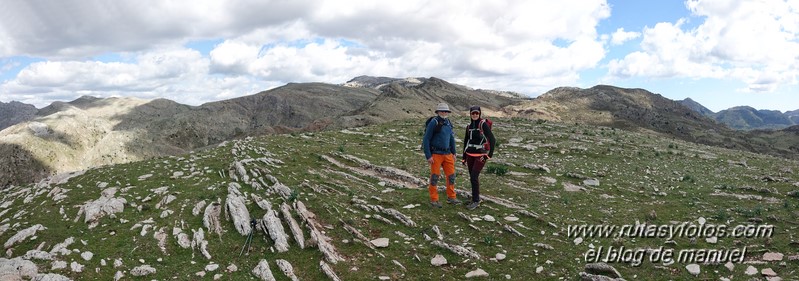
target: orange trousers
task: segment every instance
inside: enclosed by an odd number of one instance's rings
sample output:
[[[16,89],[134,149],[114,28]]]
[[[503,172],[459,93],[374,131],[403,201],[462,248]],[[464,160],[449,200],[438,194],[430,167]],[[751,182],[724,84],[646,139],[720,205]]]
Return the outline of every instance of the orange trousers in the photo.
[[[446,193],[448,198],[456,199],[455,186],[455,163],[453,154],[449,154],[445,155],[441,154],[432,154],[433,162],[430,168],[430,182],[428,188],[431,200],[432,201],[438,201],[439,197],[438,193],[437,184],[440,178],[440,171],[443,165],[444,172],[446,176]]]

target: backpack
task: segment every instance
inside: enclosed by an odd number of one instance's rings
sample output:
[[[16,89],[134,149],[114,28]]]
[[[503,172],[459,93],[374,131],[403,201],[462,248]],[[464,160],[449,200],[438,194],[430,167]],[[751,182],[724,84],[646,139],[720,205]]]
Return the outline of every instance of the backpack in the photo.
[[[441,122],[444,120],[436,120],[437,123],[435,128],[433,132],[435,134],[440,132],[445,122]],[[439,116],[432,116],[427,119],[424,125],[425,135],[426,133],[426,131],[427,127],[432,120],[438,117]]]
[[[488,139],[486,137],[483,130],[483,123],[487,124],[489,129],[492,130],[493,123],[490,119],[486,118],[483,118],[478,124],[478,129],[480,133],[480,137],[482,138],[481,142],[483,147],[482,149],[486,152],[490,151],[490,143]],[[468,129],[468,124],[467,127]]]

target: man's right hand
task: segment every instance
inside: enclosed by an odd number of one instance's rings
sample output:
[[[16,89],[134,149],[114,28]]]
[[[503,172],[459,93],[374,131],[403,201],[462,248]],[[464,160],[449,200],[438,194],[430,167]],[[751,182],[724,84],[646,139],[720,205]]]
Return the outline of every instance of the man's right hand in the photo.
[[[428,163],[432,165],[434,162],[432,157],[431,157],[427,159]]]

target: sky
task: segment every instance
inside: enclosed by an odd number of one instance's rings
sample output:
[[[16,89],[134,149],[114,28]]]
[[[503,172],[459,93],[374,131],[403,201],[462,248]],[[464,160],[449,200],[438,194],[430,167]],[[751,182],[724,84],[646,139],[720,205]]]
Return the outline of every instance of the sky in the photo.
[[[560,86],[587,88],[600,84],[645,89],[677,101],[688,97],[715,111],[742,105],[782,111],[799,109],[799,0],[491,0],[410,0],[396,1],[368,0],[185,0],[3,0],[0,4],[0,102],[21,101],[41,108],[55,101],[70,101],[87,94],[98,97],[127,96],[149,99],[164,98],[191,105],[249,95],[294,82],[319,82],[341,84],[361,75],[393,77],[436,77],[473,88],[512,91],[533,97]]]

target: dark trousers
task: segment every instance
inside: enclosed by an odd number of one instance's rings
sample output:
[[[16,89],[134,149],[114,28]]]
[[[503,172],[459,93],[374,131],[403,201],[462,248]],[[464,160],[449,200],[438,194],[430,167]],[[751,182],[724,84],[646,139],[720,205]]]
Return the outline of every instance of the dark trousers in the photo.
[[[479,181],[479,177],[480,173],[485,165],[485,161],[480,159],[483,157],[477,157],[466,155],[466,162],[469,173],[472,192],[472,202],[480,202],[479,193],[480,184]]]

